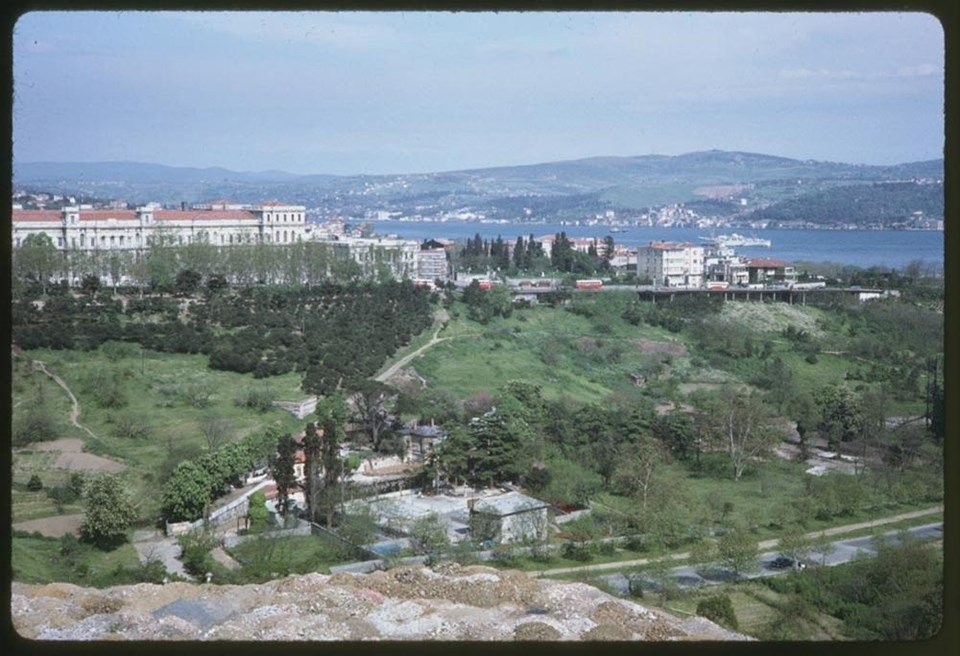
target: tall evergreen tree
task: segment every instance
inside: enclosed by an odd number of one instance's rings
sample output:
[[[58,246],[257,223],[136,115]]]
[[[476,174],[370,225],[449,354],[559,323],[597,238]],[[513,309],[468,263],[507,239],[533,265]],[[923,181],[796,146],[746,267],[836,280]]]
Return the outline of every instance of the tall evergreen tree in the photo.
[[[270,465],[271,474],[277,486],[278,496],[277,506],[280,513],[285,514],[290,491],[297,486],[294,468],[297,446],[296,440],[289,434],[285,434],[278,438],[276,453],[272,459]]]

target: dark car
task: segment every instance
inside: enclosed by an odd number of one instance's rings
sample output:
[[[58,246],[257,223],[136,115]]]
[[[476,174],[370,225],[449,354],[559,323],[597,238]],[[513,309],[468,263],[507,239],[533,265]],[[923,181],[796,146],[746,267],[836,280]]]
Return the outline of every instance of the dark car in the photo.
[[[776,570],[786,569],[794,566],[795,561],[791,558],[788,557],[781,554],[769,563],[768,567],[772,569],[778,569]]]

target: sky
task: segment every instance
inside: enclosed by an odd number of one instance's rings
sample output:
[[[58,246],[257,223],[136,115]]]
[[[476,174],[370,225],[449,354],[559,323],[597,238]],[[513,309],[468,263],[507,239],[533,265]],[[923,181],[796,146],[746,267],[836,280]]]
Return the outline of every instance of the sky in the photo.
[[[128,161],[252,171],[276,169],[297,173],[364,174],[433,172],[604,156],[671,155],[710,149],[746,151],[794,158],[869,164],[895,164],[944,156],[944,37],[939,21],[923,13],[712,13],[184,12],[35,12],[22,15],[13,29],[13,154],[15,162]]]

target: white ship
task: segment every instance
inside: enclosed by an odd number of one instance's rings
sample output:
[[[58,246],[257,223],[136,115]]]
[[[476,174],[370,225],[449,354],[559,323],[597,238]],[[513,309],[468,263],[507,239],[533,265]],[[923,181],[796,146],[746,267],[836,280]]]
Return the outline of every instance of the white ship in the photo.
[[[720,235],[713,237],[701,237],[701,241],[723,247],[771,247],[771,240],[761,238],[744,236],[736,233],[732,233],[728,235]]]

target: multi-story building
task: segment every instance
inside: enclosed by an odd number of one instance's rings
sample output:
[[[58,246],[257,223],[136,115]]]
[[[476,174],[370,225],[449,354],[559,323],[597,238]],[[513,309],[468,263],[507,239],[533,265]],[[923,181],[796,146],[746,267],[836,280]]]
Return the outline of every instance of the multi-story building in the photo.
[[[355,237],[344,237],[330,242],[340,255],[352,258],[359,266],[364,277],[376,277],[382,268],[386,267],[394,278],[399,279],[406,278],[413,279],[418,277],[418,256],[420,249],[417,241],[385,237],[359,238]]]
[[[424,280],[433,281],[438,279],[444,281],[448,280],[448,266],[446,249],[442,248],[429,248],[421,246],[418,254],[417,273],[418,278]]]
[[[271,202],[258,205],[246,206],[242,209],[220,209],[215,207],[169,210],[152,203],[134,210],[118,209],[94,209],[88,206],[72,206],[57,210],[12,210],[13,247],[19,247],[30,234],[46,233],[58,249],[69,251],[140,251],[158,243],[185,244],[203,241],[218,246],[246,243],[292,243],[303,241],[305,234],[305,207]]]
[[[788,262],[782,260],[767,258],[755,258],[747,261],[747,266],[749,283],[754,284],[768,284],[773,283],[788,284],[796,281],[796,272],[794,266]]]
[[[638,277],[651,279],[654,285],[672,287],[698,287],[702,285],[704,273],[704,248],[695,244],[656,241],[638,249],[637,258],[637,269]]]

